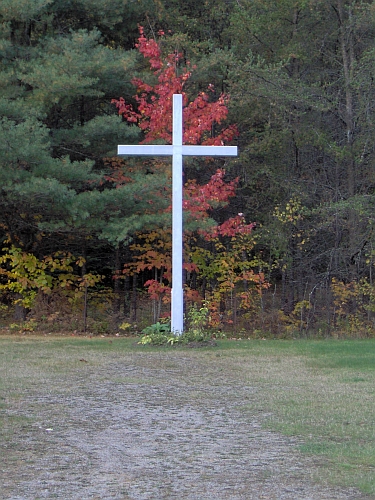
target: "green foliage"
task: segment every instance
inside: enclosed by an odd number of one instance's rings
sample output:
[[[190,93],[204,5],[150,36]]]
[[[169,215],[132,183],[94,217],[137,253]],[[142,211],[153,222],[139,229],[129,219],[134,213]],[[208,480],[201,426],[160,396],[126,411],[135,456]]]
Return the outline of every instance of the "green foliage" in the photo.
[[[142,333],[146,335],[157,334],[167,334],[171,332],[171,327],[169,323],[164,323],[158,322],[154,324],[149,326],[142,330]]]
[[[169,323],[164,323],[158,322],[149,326],[142,330],[142,335],[139,343],[143,345],[148,345],[146,344],[155,345],[163,345],[171,343],[174,343],[175,336],[171,333],[171,327]]]
[[[142,330],[142,335],[138,343],[144,345],[180,345],[195,344],[195,343],[203,345],[207,344],[216,338],[225,338],[225,334],[219,333],[214,333],[206,328],[209,317],[209,311],[206,306],[199,308],[193,305],[188,314],[190,328],[178,335],[171,332],[170,323],[163,323],[159,322]]]
[[[188,323],[189,327],[188,331],[192,334],[195,333],[198,335],[203,332],[206,331],[210,320],[209,305],[208,303],[204,302],[202,307],[200,307],[196,304],[193,304],[189,309],[187,316]]]

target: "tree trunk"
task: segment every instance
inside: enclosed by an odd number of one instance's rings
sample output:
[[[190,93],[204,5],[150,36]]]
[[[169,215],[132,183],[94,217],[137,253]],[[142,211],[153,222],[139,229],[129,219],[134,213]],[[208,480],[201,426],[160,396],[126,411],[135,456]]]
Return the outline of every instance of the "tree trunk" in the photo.
[[[355,126],[354,107],[354,91],[352,87],[354,67],[355,63],[353,34],[353,24],[352,7],[349,5],[346,13],[344,0],[337,0],[337,10],[339,22],[339,36],[344,82],[345,96],[345,100],[343,112],[343,120],[345,125],[346,159],[347,183],[347,198],[349,199],[356,195],[356,165],[354,147],[354,130]],[[357,278],[358,274],[355,265],[352,264],[351,256],[355,254],[358,244],[358,219],[355,210],[349,207],[348,212],[347,231],[348,229],[348,249],[346,259],[348,263],[348,279],[351,281]]]
[[[121,308],[121,281],[120,277],[121,273],[120,254],[120,249],[118,244],[115,251],[115,255],[114,286],[114,295],[113,308],[114,314],[120,314]]]
[[[28,312],[26,308],[19,302],[18,301],[15,305],[14,316],[15,321],[20,321],[22,322],[26,320],[27,312]],[[22,297],[19,293],[18,295],[17,293],[16,300],[18,300],[22,299]]]
[[[137,319],[137,278],[138,276],[135,272],[133,275],[133,282],[132,301],[132,321],[136,321]]]

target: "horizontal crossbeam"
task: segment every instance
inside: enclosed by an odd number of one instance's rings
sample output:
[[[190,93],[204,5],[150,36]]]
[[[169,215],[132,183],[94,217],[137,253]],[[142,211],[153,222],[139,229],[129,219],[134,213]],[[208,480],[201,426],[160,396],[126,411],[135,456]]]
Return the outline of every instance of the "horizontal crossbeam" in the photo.
[[[118,145],[118,155],[127,156],[139,155],[140,156],[172,156],[176,154],[180,154],[183,156],[237,156],[237,146],[200,146],[184,145],[180,146],[176,145]]]

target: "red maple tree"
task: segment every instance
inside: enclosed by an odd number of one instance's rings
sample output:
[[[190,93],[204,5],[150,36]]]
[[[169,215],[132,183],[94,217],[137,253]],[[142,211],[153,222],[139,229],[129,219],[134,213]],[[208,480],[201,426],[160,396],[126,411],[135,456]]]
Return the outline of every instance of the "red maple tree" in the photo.
[[[122,98],[112,100],[121,115],[129,122],[136,123],[145,133],[143,144],[162,139],[170,143],[172,136],[172,110],[173,94],[183,94],[183,115],[184,127],[183,140],[185,144],[221,145],[234,139],[237,134],[237,128],[234,124],[224,128],[214,137],[211,133],[214,124],[220,124],[227,119],[229,95],[222,93],[216,101],[212,100],[214,93],[214,86],[209,84],[206,92],[200,92],[194,100],[189,100],[188,96],[184,89],[195,67],[184,69],[179,75],[177,70],[183,54],[176,53],[170,54],[163,60],[160,46],[155,40],[146,38],[142,26],[136,46],[141,54],[149,61],[151,71],[157,76],[158,84],[150,85],[139,78],[134,78],[132,82],[138,90],[135,96],[137,104],[137,111]],[[164,35],[163,31],[159,33],[160,37]]]
[[[156,40],[146,38],[143,28],[140,28],[140,35],[136,46],[141,54],[149,61],[150,69],[157,78],[157,84],[151,85],[138,78],[131,80],[138,91],[134,97],[137,103],[137,110],[122,98],[112,100],[124,119],[139,126],[144,133],[143,143],[162,140],[168,143],[172,141],[172,112],[173,94],[183,94],[183,119],[184,125],[183,140],[185,144],[222,145],[234,139],[238,133],[235,125],[223,126],[228,114],[229,96],[223,93],[214,101],[214,85],[208,85],[206,92],[200,92],[195,99],[190,100],[185,90],[186,84],[195,68],[188,65],[182,72],[179,67],[182,55],[177,53],[169,54],[164,58],[160,47]],[[171,261],[171,239],[170,230],[155,229],[154,231],[137,235],[137,240],[131,247],[133,254],[133,261],[125,266],[124,273],[137,273],[143,270],[154,270],[154,277],[145,283],[151,298],[158,301],[170,301]],[[234,196],[238,179],[226,182],[224,169],[218,169],[211,177],[207,184],[199,185],[195,179],[185,183],[183,208],[191,221],[202,222],[208,219],[213,208],[227,204],[229,199]],[[238,235],[250,234],[255,224],[247,224],[241,213],[219,225],[207,227],[203,223],[197,233],[204,241],[215,241],[219,238],[234,238]],[[188,272],[200,272],[197,265],[191,260],[183,265]],[[199,300],[197,291],[186,289],[186,295],[192,300]],[[185,231],[185,248],[189,237],[188,231]],[[215,136],[212,131],[219,128],[213,125],[222,125]],[[164,32],[159,32],[160,37],[164,36]]]

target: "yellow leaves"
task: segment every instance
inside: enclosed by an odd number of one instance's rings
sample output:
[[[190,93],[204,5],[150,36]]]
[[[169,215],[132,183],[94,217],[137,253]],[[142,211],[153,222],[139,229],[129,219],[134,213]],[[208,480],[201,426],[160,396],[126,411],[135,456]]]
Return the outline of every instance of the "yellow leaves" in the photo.
[[[217,325],[222,322],[230,322],[233,315],[233,308],[227,308],[224,316],[220,314],[220,305],[230,297],[231,304],[236,301],[236,307],[247,313],[254,310],[259,302],[259,296],[264,288],[268,288],[269,284],[266,282],[264,274],[260,269],[266,265],[258,258],[254,258],[249,255],[254,245],[255,240],[253,235],[240,233],[224,243],[218,238],[212,241],[211,249],[194,246],[188,249],[186,254],[190,261],[197,266],[200,275],[215,284],[210,294],[210,325]]]
[[[291,198],[287,203],[283,210],[280,206],[276,206],[274,210],[273,216],[277,218],[280,222],[284,223],[291,223],[295,224],[299,220],[303,220],[303,214],[302,216],[303,208],[301,202],[298,198]]]
[[[353,281],[346,283],[333,278],[331,284],[331,288],[334,301],[334,314],[335,324],[344,328],[349,328],[351,332],[357,332],[362,329],[369,329],[372,331],[373,326],[372,322],[367,322],[368,314],[375,312],[375,286],[368,282],[365,277],[359,281]]]
[[[75,263],[80,267],[83,267],[86,261],[83,257],[79,257],[76,261]]]
[[[21,299],[16,300],[25,307],[31,308],[39,290],[46,294],[50,293],[54,290],[59,288],[64,290],[73,289],[74,293],[87,286],[92,286],[100,281],[103,277],[96,275],[90,274],[80,277],[74,273],[73,264],[82,267],[85,261],[82,257],[76,258],[69,253],[58,252],[51,256],[47,256],[40,260],[33,254],[24,252],[20,248],[12,247],[3,249],[6,253],[0,256],[0,264],[5,264],[5,266],[0,268],[0,274],[5,275],[8,279],[6,283],[0,284],[0,290],[8,290],[21,296]]]
[[[128,330],[133,326],[130,323],[124,322],[123,323],[119,325],[119,329],[127,331]]]
[[[94,286],[101,281],[104,277],[104,276],[99,275],[91,273],[87,273],[81,278],[79,278],[75,280],[78,283],[79,288],[92,287]],[[70,283],[73,284],[74,280]]]
[[[336,278],[332,278],[331,288],[333,295],[334,299],[334,303],[337,308],[337,312],[344,313],[344,307],[348,305],[350,300],[356,297],[358,293],[358,283],[353,281],[346,284],[342,281],[338,281]]]
[[[272,215],[284,226],[284,232],[287,232],[289,237],[293,239],[298,248],[302,250],[309,240],[308,234],[304,231],[302,231],[300,222],[304,219],[304,213],[306,213],[306,208],[302,204],[300,198],[292,198],[286,203],[285,208],[281,208],[281,206],[276,206]]]

